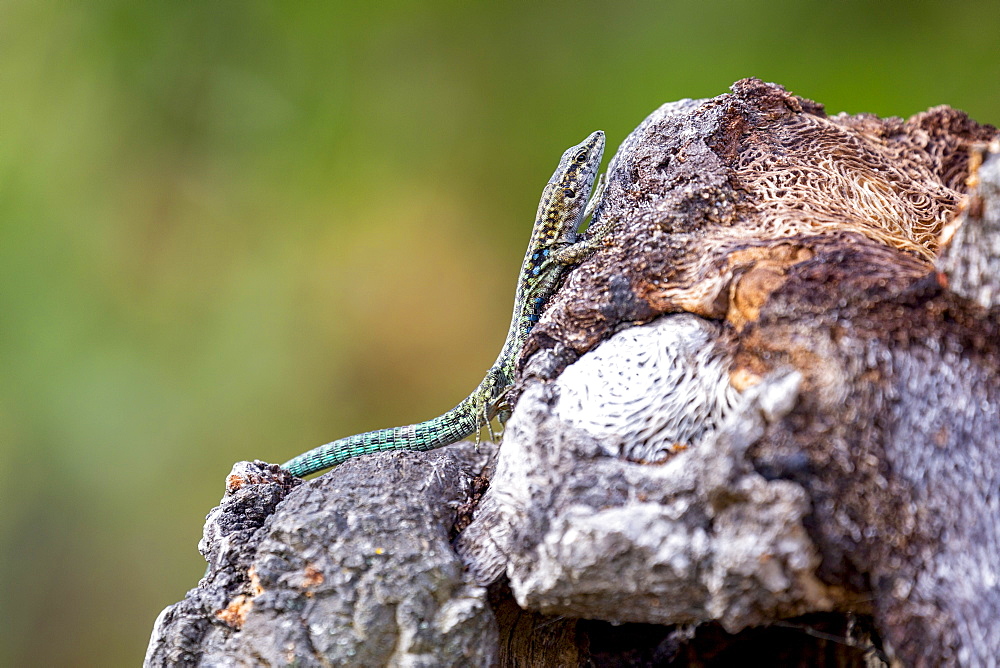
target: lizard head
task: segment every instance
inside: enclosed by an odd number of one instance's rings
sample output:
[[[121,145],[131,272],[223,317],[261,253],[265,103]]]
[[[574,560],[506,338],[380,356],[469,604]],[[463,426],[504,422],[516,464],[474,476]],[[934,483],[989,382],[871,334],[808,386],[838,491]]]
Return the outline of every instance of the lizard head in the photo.
[[[580,143],[571,147],[564,152],[556,169],[547,185],[540,202],[537,219],[547,221],[546,229],[551,232],[570,228],[574,230],[581,223],[589,195],[600,167],[605,145],[605,136],[603,131],[595,131]]]

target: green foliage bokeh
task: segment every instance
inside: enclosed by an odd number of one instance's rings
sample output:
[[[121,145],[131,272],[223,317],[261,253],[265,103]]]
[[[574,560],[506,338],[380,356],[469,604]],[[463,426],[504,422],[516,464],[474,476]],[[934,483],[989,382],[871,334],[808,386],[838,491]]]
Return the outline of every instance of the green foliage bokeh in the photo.
[[[0,2],[0,428],[0,626],[0,665],[136,666],[157,613],[195,584],[205,566],[196,550],[204,514],[217,502],[233,461],[258,458],[278,462],[336,436],[428,418],[450,407],[476,384],[503,342],[517,272],[540,191],[563,149],[599,127],[609,134],[609,153],[642,118],[664,101],[720,95],[734,80],[755,75],[839,110],[905,116],[945,102],[984,122],[1000,123],[1000,65],[995,44],[1000,18],[994,3],[840,2],[459,2],[368,3]]]

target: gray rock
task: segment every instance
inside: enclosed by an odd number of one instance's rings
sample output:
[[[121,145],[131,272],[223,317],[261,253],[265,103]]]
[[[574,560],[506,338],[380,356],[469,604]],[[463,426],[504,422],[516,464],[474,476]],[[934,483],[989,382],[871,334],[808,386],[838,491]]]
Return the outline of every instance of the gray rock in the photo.
[[[450,532],[461,505],[468,502],[474,477],[479,474],[493,448],[487,445],[479,452],[470,444],[460,444],[426,454],[399,452],[353,460],[320,477],[298,486],[248,533],[236,535],[221,523],[241,510],[240,499],[264,496],[289,476],[273,466],[255,484],[228,491],[221,506],[210,514],[202,547],[210,563],[209,572],[197,589],[159,616],[145,665],[247,666],[256,665],[392,665],[396,666],[491,665],[497,652],[497,627],[483,588],[470,582],[450,545]]]
[[[664,104],[630,135],[610,163],[608,187],[596,217],[617,222],[605,245],[571,272],[527,341],[511,399],[515,405],[488,489],[480,501],[495,450],[462,444],[427,453],[395,453],[359,458],[303,485],[266,463],[237,464],[221,506],[210,514],[201,548],[210,568],[200,585],[156,620],[146,665],[578,665],[759,660],[809,666],[821,652],[833,666],[882,665],[887,656],[906,665],[995,665],[1000,651],[1000,505],[1000,312],[997,308],[995,160],[987,160],[961,219],[970,149],[996,137],[996,130],[942,106],[905,120],[826,114],[821,105],[750,78],[717,98]]]
[[[986,307],[1000,305],[1000,138],[987,146],[976,147],[976,162],[983,161],[971,180],[974,185],[960,215],[945,228],[942,235],[945,247],[937,263],[938,268],[947,276],[949,289]]]
[[[663,464],[646,465],[607,455],[607,434],[614,426],[595,413],[622,395],[601,376],[573,373],[574,366],[589,363],[587,354],[551,386],[535,381],[524,391],[506,434],[495,476],[472,523],[459,539],[458,548],[482,582],[491,581],[504,570],[520,606],[545,613],[622,622],[673,624],[718,621],[731,632],[769,620],[831,609],[842,598],[815,577],[819,557],[802,522],[810,507],[803,489],[787,481],[768,481],[754,471],[745,449],[762,436],[766,421],[779,419],[794,406],[800,375],[793,371],[711,407],[722,428],[703,433]],[[652,379],[672,378],[655,396],[659,417],[679,416],[674,424],[661,424],[661,432],[674,435],[689,419],[672,408],[687,405],[700,409],[722,395],[718,387],[726,375],[705,335],[713,326],[689,315],[676,315],[618,334],[598,348],[603,365],[627,377],[640,374]],[[584,431],[573,422],[582,395],[594,403],[582,418],[585,424],[601,423],[601,428]],[[641,423],[630,410],[621,424],[622,432]],[[636,347],[671,353],[635,356]],[[687,377],[676,378],[677,365],[692,371]],[[569,395],[570,410],[560,407]]]

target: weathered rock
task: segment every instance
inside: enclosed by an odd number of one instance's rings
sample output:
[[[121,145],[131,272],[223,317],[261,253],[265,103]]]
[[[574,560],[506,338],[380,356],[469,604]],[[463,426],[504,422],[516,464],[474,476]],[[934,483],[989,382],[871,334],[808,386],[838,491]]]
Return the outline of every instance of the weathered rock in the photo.
[[[218,650],[226,635],[227,623],[239,618],[250,590],[249,566],[262,536],[261,529],[282,500],[302,482],[275,466],[260,461],[236,463],[226,481],[226,492],[222,503],[207,516],[199,549],[210,566],[196,588],[189,591],[185,599],[165,609],[157,618],[145,659],[146,666],[197,666],[204,655]]]
[[[259,493],[273,498],[272,488],[291,476],[271,470],[276,481],[255,482],[253,489],[228,490],[221,506],[210,514],[202,549],[210,563],[209,574],[186,599],[160,614],[147,657],[146,665],[246,666],[251,665],[378,665],[443,666],[490,665],[497,652],[497,627],[483,588],[470,583],[450,545],[450,532],[461,504],[468,502],[473,482],[493,449],[486,445],[479,454],[471,444],[461,444],[427,454],[399,452],[351,461],[329,474],[298,486],[252,532],[237,536],[227,529],[216,530],[221,518],[233,517],[244,505],[240,500]]]
[[[647,465],[608,456],[599,439],[559,417],[558,384],[551,388],[537,381],[529,385],[510,424],[495,477],[472,525],[463,534],[458,545],[482,580],[492,580],[503,565],[519,605],[548,614],[626,622],[681,624],[715,620],[732,632],[774,619],[833,608],[845,598],[815,578],[820,559],[802,523],[810,508],[802,488],[782,480],[768,481],[754,470],[745,450],[762,435],[766,419],[777,420],[795,404],[800,376],[794,372],[754,387],[732,409],[722,428],[660,465]],[[674,347],[688,335],[685,329],[706,326],[693,316],[678,315],[626,332],[652,347]],[[699,395],[694,385],[708,379],[691,377],[673,391],[676,397]],[[647,362],[641,370],[656,378],[669,368],[669,358],[663,366]],[[612,358],[621,346],[614,337],[602,346]],[[678,357],[701,354],[702,350],[679,350]],[[623,355],[616,360],[623,365],[634,360]],[[697,347],[703,343],[694,335],[688,339]],[[598,394],[605,388],[591,384],[590,390]]]
[[[1000,600],[996,555],[1000,553],[1000,515],[996,514],[1000,482],[1000,316],[943,290],[932,275],[905,286],[866,286],[862,267],[845,258],[844,263],[797,267],[741,339],[736,369],[753,376],[791,367],[803,373],[803,390],[793,413],[771,428],[749,453],[757,469],[769,477],[794,481],[807,491],[813,509],[809,530],[824,559],[819,574],[824,580],[860,591],[871,589],[879,630],[907,665],[985,665],[987,658],[1000,656]]]
[[[612,161],[607,197],[598,214],[619,219],[613,241],[571,274],[527,344],[523,375],[553,381],[551,389],[528,380],[499,457],[496,477],[458,546],[483,581],[505,572],[519,603],[545,613],[674,624],[718,620],[730,631],[785,615],[832,608],[868,611],[859,601],[872,598],[876,624],[905,664],[978,664],[1000,655],[999,592],[991,557],[1000,553],[997,499],[1000,444],[1000,317],[942,289],[932,270],[940,232],[960,207],[970,149],[997,132],[943,106],[905,121],[862,115],[827,118],[819,105],[750,79],[718,99],[665,104],[632,134]],[[647,358],[637,358],[634,345],[614,335],[598,348],[604,372],[579,373],[576,359],[623,325],[682,310],[723,321],[715,324],[670,316],[646,327]],[[731,412],[731,390],[775,396],[774,382],[801,377],[797,398],[779,420],[759,421],[752,402]],[[623,394],[617,374],[661,389],[633,409],[619,409]],[[607,457],[634,452],[658,461],[675,437],[682,442],[672,459],[653,467]],[[994,237],[978,228],[972,256],[994,258]],[[660,447],[643,451],[645,419],[653,422]],[[712,503],[720,498],[731,504],[738,522],[727,521]],[[997,273],[979,269],[982,284],[998,286]]]
[[[610,163],[607,193],[596,215],[617,220],[606,245],[570,273],[526,344],[512,401],[517,402],[485,496],[486,455],[466,445],[361,458],[300,486],[266,464],[247,467],[210,520],[202,547],[211,568],[196,590],[160,615],[146,665],[325,665],[329,663],[412,665],[681,665],[759,657],[783,665],[813,665],[820,652],[830,666],[876,665],[889,653],[905,665],[992,665],[1000,649],[1000,317],[996,238],[1000,171],[989,157],[973,178],[973,199],[964,200],[972,149],[997,138],[997,131],[943,106],[905,120],[825,114],[821,105],[750,78],[716,99],[664,104],[630,135]],[[465,572],[448,540],[460,530],[456,547],[471,568]]]
[[[988,308],[1000,305],[1000,224],[1000,138],[985,146],[974,148],[974,168],[968,181],[973,185],[969,197],[959,216],[943,230],[942,236],[944,248],[936,265],[946,276],[950,290]]]
[[[955,215],[963,194],[971,147],[996,136],[996,128],[977,124],[961,112],[941,106],[907,119],[880,119],[869,114],[826,116],[821,105],[787,93],[779,86],[749,79],[735,83],[731,93],[707,100],[686,100],[663,105],[630,134],[609,164],[605,198],[595,215],[618,221],[610,242],[571,273],[527,342],[523,362],[540,350],[550,350],[559,362],[544,375],[553,378],[563,366],[610,335],[622,323],[645,322],[663,313],[684,311],[741,326],[754,319],[772,291],[782,284],[788,268],[810,259],[830,263],[846,252],[868,257],[865,272],[877,280],[909,280],[929,273],[942,227]]]

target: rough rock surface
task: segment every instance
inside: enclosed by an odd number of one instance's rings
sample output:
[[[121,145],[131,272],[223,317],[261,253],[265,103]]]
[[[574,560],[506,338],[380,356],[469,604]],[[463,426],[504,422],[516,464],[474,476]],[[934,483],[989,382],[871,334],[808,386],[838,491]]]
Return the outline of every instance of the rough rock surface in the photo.
[[[1000,458],[1000,316],[942,289],[933,275],[905,285],[884,286],[867,282],[862,268],[847,258],[841,263],[798,267],[741,339],[736,370],[765,377],[775,369],[797,368],[804,376],[801,398],[793,412],[748,452],[757,469],[769,477],[795,481],[807,491],[813,507],[809,530],[823,557],[820,577],[860,591],[870,590],[881,633],[907,665],[984,665],[986,658],[1000,656],[1000,600],[996,555],[1000,553]],[[843,292],[822,289],[835,283]]]
[[[203,546],[210,572],[185,600],[165,610],[156,623],[145,665],[247,666],[252,665],[357,665],[456,666],[492,664],[497,652],[497,626],[483,588],[470,583],[449,543],[449,534],[461,505],[469,501],[473,481],[493,450],[485,446],[478,454],[472,444],[460,444],[428,454],[401,452],[351,461],[328,475],[301,484],[265,517],[258,516],[243,535],[232,532],[247,499],[258,494],[276,499],[275,486],[283,490],[289,475],[269,465],[238,463],[237,470],[257,469],[253,486],[228,490],[221,506],[209,515]]]
[[[792,266],[810,259],[835,262],[839,254],[857,252],[869,258],[867,273],[905,280],[930,272],[940,230],[955,214],[962,197],[971,147],[996,136],[997,129],[975,123],[962,112],[941,106],[907,119],[880,119],[869,114],[826,116],[820,104],[789,94],[778,86],[749,79],[735,83],[731,93],[707,100],[668,103],[649,116],[624,142],[608,166],[608,187],[596,217],[618,220],[610,242],[572,272],[527,342],[523,363],[540,350],[551,350],[558,362],[539,375],[552,378],[568,363],[610,335],[621,323],[647,321],[663,313],[684,311],[715,319],[725,319],[738,327],[753,319]]]
[[[969,178],[972,188],[961,214],[942,231],[942,243],[945,247],[937,263],[938,268],[946,275],[949,289],[987,308],[1000,305],[1000,290],[997,279],[1000,274],[1000,138],[985,146],[975,148],[973,154],[974,167],[982,163],[981,167],[974,169]]]
[[[608,193],[598,215],[618,218],[614,240],[571,275],[527,344],[523,375],[565,384],[567,375],[579,379],[570,394],[586,398],[590,407],[582,416],[562,407],[557,390],[543,400],[528,380],[519,408],[532,424],[515,421],[500,453],[496,477],[458,546],[483,581],[504,572],[519,603],[552,614],[673,623],[712,619],[731,631],[764,618],[831,608],[865,611],[867,598],[888,649],[909,665],[978,664],[1000,654],[1000,592],[990,555],[1000,554],[996,508],[1000,486],[1000,316],[942,288],[932,270],[940,233],[959,209],[971,149],[997,132],[943,106],[905,121],[863,115],[826,117],[820,106],[754,80],[736,83],[731,96],[667,104],[640,125],[611,162]],[[817,552],[782,552],[794,531],[762,528],[774,499],[736,495],[760,559],[775,570],[770,584],[751,563],[727,562],[716,553],[739,541],[713,513],[712,493],[745,489],[756,476],[804,490],[805,511],[784,507],[782,518],[799,527]],[[654,322],[648,347],[672,351],[672,360],[639,360],[611,334],[624,324],[679,310],[718,320],[709,346]],[[714,360],[720,358],[730,387],[751,394],[794,372],[802,381],[789,415],[752,431],[752,408],[728,414]],[[673,458],[655,467],[608,459],[608,434],[630,434],[633,446],[649,412],[660,418],[661,435],[690,434]],[[992,235],[979,229],[950,271],[958,278],[995,256]],[[621,392],[606,380],[614,374],[651,376],[645,385],[665,388],[654,398],[630,397],[635,409],[619,408]],[[606,360],[606,375],[576,373],[578,355],[610,336],[596,351]],[[795,567],[809,562],[823,586],[809,587]],[[746,452],[746,469],[719,464],[733,449]],[[704,474],[715,469],[732,472],[716,489]],[[996,287],[998,275],[979,270],[982,284]],[[725,581],[718,600],[708,582]],[[571,431],[579,423],[593,423],[585,435]],[[691,421],[720,430],[691,431]],[[614,416],[596,407],[615,405]]]
[[[1000,168],[984,147],[998,132],[944,106],[903,120],[825,114],[821,105],[749,78],[717,98],[664,104],[628,137],[609,165],[609,184],[597,217],[617,220],[605,246],[569,274],[527,342],[514,392],[515,409],[484,495],[491,451],[460,444],[429,453],[393,453],[361,458],[301,486],[267,464],[244,465],[209,522],[202,547],[211,567],[197,589],[159,616],[146,665],[515,665],[737,665],[753,658],[774,665],[877,665],[892,657],[906,665],[992,665],[1000,650],[1000,316],[996,237]]]
[[[145,665],[198,665],[204,655],[218,651],[226,633],[228,619],[237,619],[250,588],[249,564],[261,539],[261,528],[281,502],[301,481],[270,464],[259,462],[237,462],[226,481],[226,493],[222,504],[211,511],[207,518],[199,548],[209,565],[206,573],[196,588],[189,591],[185,599],[163,610],[157,618],[145,659]]]
[[[810,507],[801,487],[781,480],[769,481],[753,470],[745,450],[761,436],[766,420],[777,420],[795,404],[800,376],[794,372],[754,387],[734,409],[725,425],[698,445],[659,465],[645,465],[604,455],[597,439],[552,415],[560,399],[542,383],[535,381],[522,396],[516,420],[512,420],[493,484],[472,525],[464,532],[458,546],[475,566],[503,562],[515,597],[522,607],[546,613],[621,622],[674,624],[716,620],[731,632],[773,619],[833,608],[843,597],[815,578],[820,559],[802,523]],[[669,341],[659,323],[643,327],[649,345],[663,345]],[[504,556],[488,558],[474,551],[483,544]],[[500,573],[476,571],[486,581]]]

